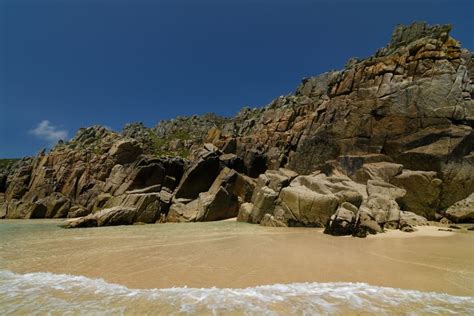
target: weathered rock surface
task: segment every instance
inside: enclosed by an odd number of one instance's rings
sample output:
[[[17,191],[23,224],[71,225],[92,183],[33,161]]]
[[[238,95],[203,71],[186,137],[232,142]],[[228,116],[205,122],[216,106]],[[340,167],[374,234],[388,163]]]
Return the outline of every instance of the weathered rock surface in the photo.
[[[106,208],[120,207],[124,207],[135,208],[137,213],[136,217],[133,219],[137,222],[148,223],[155,223],[159,219],[160,213],[166,213],[169,206],[166,202],[161,199],[161,193],[135,193],[133,194],[125,194],[118,196],[113,197],[107,201],[103,207]]]
[[[232,143],[233,153],[245,158],[258,151],[261,155],[260,161],[265,162],[261,169],[274,169],[285,166],[302,174],[308,174],[320,168],[328,161],[342,155],[347,156],[363,154],[385,155],[393,162],[411,170],[435,171],[442,181],[440,207],[445,208],[457,201],[468,196],[474,189],[474,182],[467,175],[472,173],[472,162],[467,162],[465,158],[473,151],[473,80],[472,53],[462,49],[457,41],[449,36],[450,26],[429,26],[423,23],[416,23],[407,27],[399,27],[394,31],[391,42],[373,56],[363,60],[352,60],[344,70],[325,74],[304,80],[294,95],[280,97],[263,109],[243,109],[233,122],[224,126],[220,138],[214,143],[220,148],[226,148]],[[372,174],[371,170],[365,170],[365,176],[381,176]]]
[[[338,200],[334,195],[317,193],[303,186],[293,186],[284,189],[280,195],[282,207],[287,210],[294,218],[291,224],[295,225],[323,227],[329,218],[334,212],[338,205]]]
[[[216,178],[212,184],[208,191],[200,193],[197,199],[192,201],[187,204],[179,203],[172,205],[167,220],[171,222],[213,221],[237,217],[239,208],[239,202],[238,191],[235,190],[238,177],[237,172],[228,168],[224,168]]]
[[[54,193],[46,197],[41,199],[36,202],[37,203],[44,205],[46,209],[46,213],[40,217],[51,218],[62,218],[66,217],[68,213],[71,206],[71,202],[70,199],[55,191]]]
[[[7,203],[5,201],[5,197],[4,193],[0,193],[0,219],[4,219],[6,217],[7,211]]]
[[[81,206],[75,205],[69,209],[67,216],[67,218],[77,218],[87,216],[90,212],[90,211]]]
[[[133,208],[121,207],[114,207],[112,208],[104,209],[96,213],[85,216],[77,219],[71,220],[64,226],[67,228],[76,228],[86,227],[107,226],[128,225],[133,224],[137,215],[137,209]]]
[[[198,197],[199,193],[206,191],[210,188],[215,179],[219,173],[220,169],[220,163],[219,156],[216,152],[210,151],[204,151],[185,173],[175,193],[175,198],[194,199]]]
[[[251,223],[251,215],[253,207],[253,204],[251,203],[245,202],[247,203],[242,203],[239,208],[238,214],[237,221]]]
[[[423,226],[428,225],[428,221],[423,217],[416,214],[412,212],[402,211],[400,214],[400,218],[399,229],[404,230],[406,230],[408,226],[409,227],[414,228],[412,227],[419,226]]]
[[[278,197],[278,193],[266,186],[263,186],[257,189],[256,189],[252,198],[252,205],[253,203],[252,211],[250,215],[251,221],[253,223],[260,223],[261,219],[263,218],[265,214],[269,214],[273,213],[275,205],[274,203],[277,197]]]
[[[354,229],[353,227],[355,223],[356,217],[357,211],[358,213],[358,208],[350,203],[344,202],[339,207],[337,211],[331,216],[330,220],[327,224],[325,230],[325,234],[330,234],[336,236],[351,235]]]
[[[109,151],[109,155],[114,159],[116,163],[121,164],[125,164],[130,163],[136,160],[138,156],[142,153],[142,149],[137,141],[133,139],[123,139],[114,143]]]
[[[259,176],[256,182],[255,188],[251,197],[252,209],[249,219],[250,223],[260,223],[265,214],[272,214],[275,208],[275,201],[282,189],[290,184],[290,181],[294,179],[297,175],[294,171],[281,168],[277,170],[270,170]]]
[[[268,214],[265,214],[260,223],[261,226],[276,227],[287,227],[287,224],[274,216],[267,213]]]
[[[353,231],[354,236],[363,238],[370,234],[375,234],[380,233],[383,231],[381,226],[378,223],[374,215],[370,211],[366,210],[360,210],[357,215]]]
[[[391,183],[406,190],[406,194],[398,200],[400,205],[403,210],[412,212],[425,217],[431,220],[435,220],[435,213],[439,205],[439,197],[441,190],[442,181],[437,176],[436,172],[404,170],[402,173],[391,179]]]
[[[390,182],[393,178],[401,173],[403,169],[403,165],[387,162],[378,162],[374,163],[366,163],[362,165],[360,169],[357,170],[353,176],[353,178],[356,182],[365,183],[369,180],[379,180],[387,182]]]
[[[380,173],[376,172],[372,174],[364,184],[360,177],[357,183],[343,173],[336,164],[327,174],[318,172],[305,176],[296,176],[293,172],[288,178],[284,176],[285,169],[274,171],[270,170],[261,175],[257,180],[256,188],[251,203],[245,203],[240,206],[237,220],[250,223],[258,223],[263,226],[279,227],[294,226],[317,227],[325,227],[325,233],[338,236],[343,235],[353,235],[359,237],[365,237],[369,234],[381,233],[386,229],[401,229],[405,231],[414,231],[416,226],[428,224],[426,218],[409,211],[402,211],[399,206],[398,201],[402,201],[408,192],[404,189],[384,181],[394,179],[396,175],[411,174],[409,170],[404,170],[400,165],[372,169],[386,171]],[[363,169],[364,163],[351,174],[357,178],[358,171],[365,173],[369,168]]]
[[[161,122],[153,129],[138,123],[128,124],[120,134],[99,126],[80,129],[72,141],[59,143],[47,154],[44,150],[34,158],[26,158],[0,170],[0,218],[79,217],[77,226],[96,226],[106,223],[209,221],[238,216],[239,221],[271,226],[325,226],[328,233],[337,235],[350,234],[362,237],[391,228],[409,231],[424,223],[424,218],[440,220],[443,216],[452,221],[471,221],[468,205],[474,189],[474,56],[450,36],[450,25],[413,24],[396,28],[388,45],[367,59],[351,59],[343,70],[330,72],[304,79],[294,94],[277,98],[266,107],[256,109],[244,108],[233,119],[211,115],[183,117]],[[107,220],[109,213],[119,219]]]
[[[469,197],[454,204],[446,210],[445,216],[452,221],[456,223],[474,223],[474,193],[469,196]]]

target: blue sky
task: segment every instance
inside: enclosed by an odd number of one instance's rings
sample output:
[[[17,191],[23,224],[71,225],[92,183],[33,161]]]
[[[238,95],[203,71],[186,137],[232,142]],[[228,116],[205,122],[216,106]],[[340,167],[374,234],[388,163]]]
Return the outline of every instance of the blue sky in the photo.
[[[119,131],[126,122],[141,121],[152,127],[160,120],[177,116],[215,112],[222,115],[232,116],[243,106],[263,106],[278,96],[292,92],[303,78],[333,69],[340,69],[351,56],[366,57],[387,43],[396,24],[424,20],[431,24],[450,23],[454,25],[452,35],[470,50],[474,49],[473,1],[438,0],[360,1],[338,0],[333,1],[223,0],[128,0],[0,0],[0,157],[16,157],[34,154],[61,137],[71,138],[79,127],[102,124]]]

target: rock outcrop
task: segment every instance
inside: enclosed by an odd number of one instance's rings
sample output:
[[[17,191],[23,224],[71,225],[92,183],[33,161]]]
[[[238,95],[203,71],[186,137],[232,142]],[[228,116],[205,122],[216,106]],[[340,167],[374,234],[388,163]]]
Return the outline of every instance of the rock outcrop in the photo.
[[[336,236],[345,235],[352,235],[361,237],[382,232],[386,229],[401,229],[405,231],[415,231],[415,226],[428,224],[426,218],[409,211],[401,210],[399,203],[404,200],[407,193],[405,189],[382,180],[384,176],[371,178],[364,183],[355,181],[344,173],[337,165],[328,174],[318,171],[310,175],[298,176],[294,173],[288,178],[283,177],[284,172],[288,175],[291,171],[283,169],[276,171],[268,171],[259,177],[251,202],[240,205],[237,221],[277,227],[291,226],[310,227],[325,227],[325,232]],[[400,174],[410,174],[411,170],[404,170],[397,167]],[[364,163],[358,171],[364,172],[372,166],[364,168]],[[385,165],[383,170],[393,170]],[[392,171],[388,173],[393,175],[388,180],[395,177]]]
[[[119,207],[104,209],[96,213],[68,221],[65,227],[68,228],[94,227],[101,226],[110,226],[125,225],[129,225],[133,223],[137,215],[137,209],[133,208]]]
[[[343,70],[330,72],[304,79],[294,94],[277,98],[267,106],[256,109],[244,108],[233,118],[224,118],[210,114],[163,121],[151,129],[139,123],[128,124],[120,134],[99,126],[80,129],[72,141],[59,143],[49,153],[41,152],[37,157],[24,159],[0,171],[0,218],[83,217],[72,222],[71,227],[94,226],[135,223],[213,221],[237,216],[239,221],[275,227],[293,226],[324,227],[328,234],[364,236],[389,228],[412,231],[429,220],[473,221],[468,206],[474,190],[474,56],[450,36],[450,25],[415,24],[396,28],[388,45],[366,59],[351,59]]]
[[[435,212],[438,208],[440,202],[439,198],[441,190],[442,182],[437,176],[436,172],[430,171],[418,171],[404,170],[403,172],[391,179],[391,183],[406,190],[406,195],[399,199],[399,202],[402,209],[416,213],[432,220],[436,219]]]
[[[453,222],[456,223],[474,223],[474,193],[468,197],[462,200],[457,202],[448,208],[445,213],[445,216]]]
[[[408,27],[398,26],[393,34],[391,43],[371,57],[360,60],[351,60],[344,70],[325,74],[304,80],[294,95],[280,97],[263,109],[243,109],[235,120],[224,127],[220,139],[214,143],[223,150],[229,150],[245,159],[257,152],[262,153],[260,160],[265,162],[265,169],[276,169],[284,166],[303,174],[308,174],[322,167],[326,162],[342,155],[381,154],[389,156],[393,162],[400,164],[411,170],[434,171],[442,182],[440,186],[440,208],[444,208],[469,195],[474,189],[473,177],[467,176],[474,173],[471,154],[473,150],[473,70],[472,53],[461,48],[459,42],[449,36],[450,26],[429,26],[423,23],[416,23]]]
[[[238,216],[239,205],[249,200],[249,192],[252,192],[255,185],[253,180],[245,176],[238,173],[234,170],[225,167],[216,178],[209,189],[205,192],[200,192],[198,198],[186,204],[182,202],[174,203],[169,212],[167,220],[171,222],[211,221],[232,218]]]
[[[170,195],[179,183],[184,172],[185,160],[178,157],[155,157],[144,155],[142,145],[139,141],[121,135],[99,126],[89,128],[81,129],[70,142],[58,144],[50,153],[41,152],[35,159],[21,160],[8,176],[8,185],[5,191],[2,212],[6,218],[61,218],[82,216],[99,211],[105,207],[119,206],[136,207],[140,212],[147,206],[150,214],[145,219],[139,216],[135,219],[153,223],[162,211],[167,213],[166,202],[152,203],[151,191],[160,196]]]

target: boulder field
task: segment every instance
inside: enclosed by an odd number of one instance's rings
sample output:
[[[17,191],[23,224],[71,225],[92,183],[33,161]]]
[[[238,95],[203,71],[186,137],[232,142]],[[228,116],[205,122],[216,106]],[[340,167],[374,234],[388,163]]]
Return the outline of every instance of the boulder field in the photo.
[[[232,119],[210,114],[163,121],[151,129],[138,122],[127,125],[121,133],[98,126],[80,129],[71,141],[61,141],[49,152],[43,151],[33,158],[25,158],[0,169],[0,218],[70,218],[67,227],[84,227],[146,223],[211,221],[237,217],[238,221],[276,227],[323,227],[328,234],[364,237],[391,228],[409,232],[431,221],[474,223],[474,159],[474,56],[450,35],[451,25],[429,25],[419,22],[407,26],[397,26],[388,45],[367,58],[349,60],[344,69],[304,79],[293,94],[279,97],[263,108],[244,108]]]

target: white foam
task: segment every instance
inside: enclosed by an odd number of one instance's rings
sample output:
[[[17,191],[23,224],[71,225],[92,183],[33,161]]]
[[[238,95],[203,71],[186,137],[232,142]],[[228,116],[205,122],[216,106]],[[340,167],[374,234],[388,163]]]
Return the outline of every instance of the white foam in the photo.
[[[384,314],[392,312],[411,314],[474,314],[474,298],[373,286],[363,283],[299,283],[266,285],[241,289],[219,288],[202,288],[131,289],[121,285],[109,283],[103,280],[62,274],[40,273],[17,274],[10,271],[0,270],[0,314],[46,312],[92,314],[158,313],[163,314],[226,314],[230,312],[249,314],[279,315],[284,314],[308,314],[359,313]]]

